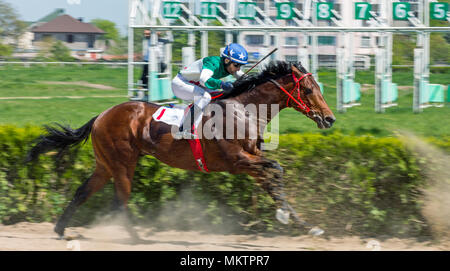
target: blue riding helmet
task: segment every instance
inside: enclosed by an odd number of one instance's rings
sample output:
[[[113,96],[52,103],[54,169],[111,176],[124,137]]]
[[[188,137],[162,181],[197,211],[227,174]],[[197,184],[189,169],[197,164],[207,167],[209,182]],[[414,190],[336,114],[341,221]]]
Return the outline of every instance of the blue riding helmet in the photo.
[[[238,63],[244,65],[244,64],[248,64],[248,53],[244,47],[239,44],[235,43],[230,43],[232,44],[227,45],[221,55],[221,56],[229,59],[233,62]]]

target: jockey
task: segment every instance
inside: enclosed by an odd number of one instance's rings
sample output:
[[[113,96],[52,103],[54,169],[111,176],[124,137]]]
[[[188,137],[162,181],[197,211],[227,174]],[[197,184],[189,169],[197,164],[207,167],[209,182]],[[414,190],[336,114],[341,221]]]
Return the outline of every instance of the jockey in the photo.
[[[245,74],[239,68],[248,63],[248,54],[244,47],[236,43],[232,43],[226,46],[220,57],[216,56],[206,57],[198,60],[181,70],[172,81],[172,88],[174,95],[183,100],[193,101],[194,105],[190,107],[191,123],[188,122],[189,118],[185,116],[183,122],[175,136],[178,140],[182,137],[187,138],[193,138],[197,137],[190,131],[193,123],[197,128],[200,123],[203,115],[202,111],[210,102],[213,96],[232,92],[233,84],[229,82],[225,82],[220,79],[231,74],[237,79]],[[221,88],[223,91],[216,91]]]

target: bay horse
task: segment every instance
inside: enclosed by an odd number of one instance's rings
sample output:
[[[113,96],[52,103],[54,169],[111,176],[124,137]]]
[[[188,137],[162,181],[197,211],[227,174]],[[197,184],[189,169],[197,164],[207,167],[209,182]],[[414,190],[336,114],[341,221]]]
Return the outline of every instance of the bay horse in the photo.
[[[77,130],[57,123],[57,127],[45,126],[46,134],[37,138],[27,157],[28,162],[37,159],[39,155],[55,149],[62,154],[67,149],[87,140],[90,134],[96,161],[95,171],[78,189],[56,224],[54,230],[62,239],[67,224],[77,208],[113,178],[115,191],[114,202],[129,214],[127,206],[131,191],[133,176],[140,156],[151,155],[170,166],[182,169],[195,171],[199,169],[187,140],[176,140],[172,135],[170,125],[155,121],[152,116],[160,106],[155,104],[141,101],[130,101],[112,107],[93,118]],[[224,107],[230,104],[253,105],[267,105],[270,112],[270,105],[278,105],[280,110],[290,107],[300,112],[315,122],[319,128],[330,128],[335,121],[335,117],[322,96],[319,86],[311,74],[306,71],[300,63],[290,63],[279,61],[270,63],[258,74],[249,76],[235,82],[233,91],[214,100],[209,104]],[[246,135],[244,139],[230,138],[201,138],[200,142],[204,153],[204,159],[210,172],[228,172],[232,174],[249,174],[273,198],[278,208],[276,214],[281,223],[288,223],[289,213],[301,227],[310,228],[311,234],[320,234],[324,232],[302,220],[288,203],[283,192],[283,168],[275,161],[264,158],[262,147],[264,129],[258,131],[257,138],[250,138]],[[250,125],[261,120],[260,116],[256,119],[246,118],[247,114],[242,114],[240,119]],[[270,122],[271,116],[269,111],[262,127]],[[211,115],[205,113],[202,123],[210,119]]]

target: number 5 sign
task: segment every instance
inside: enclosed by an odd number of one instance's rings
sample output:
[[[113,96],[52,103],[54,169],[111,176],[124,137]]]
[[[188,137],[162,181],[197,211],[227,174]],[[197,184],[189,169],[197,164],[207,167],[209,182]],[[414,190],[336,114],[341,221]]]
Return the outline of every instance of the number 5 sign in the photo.
[[[430,15],[431,19],[440,20],[446,20],[447,18],[448,7],[448,3],[430,3]]]
[[[355,19],[358,20],[369,20],[370,16],[371,6],[372,5],[366,2],[356,2],[355,5]]]
[[[400,2],[394,2],[393,5],[393,19],[396,20],[408,20],[409,15],[408,13],[410,10],[410,3]]]

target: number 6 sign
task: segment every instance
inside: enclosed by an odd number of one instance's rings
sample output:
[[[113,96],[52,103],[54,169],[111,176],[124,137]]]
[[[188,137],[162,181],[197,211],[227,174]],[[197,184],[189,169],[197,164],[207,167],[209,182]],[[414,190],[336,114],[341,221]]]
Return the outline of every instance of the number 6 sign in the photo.
[[[410,10],[410,3],[400,2],[394,2],[393,5],[393,19],[396,20],[408,20],[409,15],[408,13]]]

